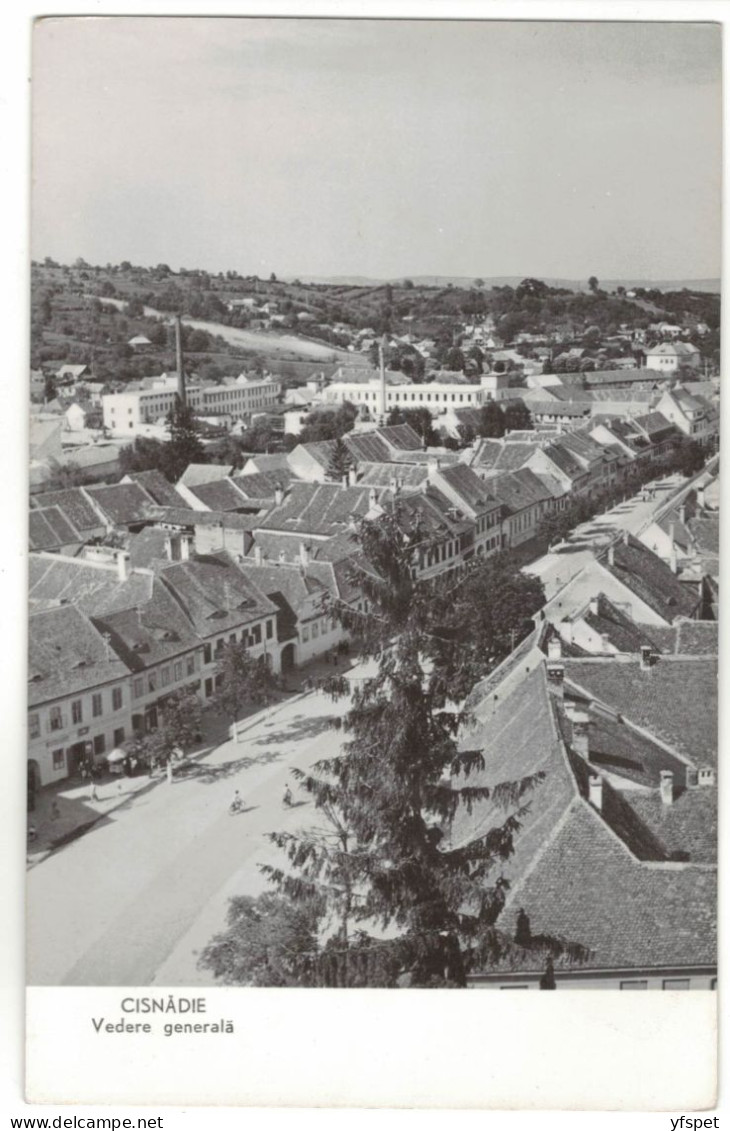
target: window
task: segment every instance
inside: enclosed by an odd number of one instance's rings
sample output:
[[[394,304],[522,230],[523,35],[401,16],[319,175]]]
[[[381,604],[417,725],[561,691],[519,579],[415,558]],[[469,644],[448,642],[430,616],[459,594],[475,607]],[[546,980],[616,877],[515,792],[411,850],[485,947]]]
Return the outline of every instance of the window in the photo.
[[[303,627],[301,631],[301,637],[303,642],[309,642],[309,627]]]
[[[138,698],[144,695],[144,681],[142,677],[136,677],[133,682],[133,694],[134,698]]]
[[[59,770],[64,768],[65,764],[65,757],[64,750],[61,748],[53,751],[52,754],[52,766],[54,770]]]
[[[312,635],[312,639],[318,638],[319,634],[319,624],[315,622],[311,627]]]
[[[148,681],[148,688],[150,692],[155,692],[157,685],[157,673],[153,672],[149,674]]]
[[[260,624],[253,626],[252,631],[253,640],[255,644],[260,644],[262,640],[262,632],[261,625]]]
[[[647,980],[637,979],[625,980],[620,982],[620,990],[647,990],[648,986]]]
[[[229,643],[234,644],[236,643],[236,635],[237,634],[233,633],[229,636]]]
[[[39,737],[40,733],[40,718],[38,713],[31,713],[28,717],[29,738],[33,739]]]
[[[105,736],[102,734],[94,737],[93,743],[95,755],[100,755],[104,753],[106,747]]]
[[[186,657],[186,673],[189,675],[195,673],[195,654],[191,654]]]
[[[117,746],[121,745],[124,741],[125,735],[125,730],[123,726],[114,730],[114,735],[113,737],[114,745]]]
[[[671,978],[663,980],[663,990],[690,990],[690,978]]]
[[[103,702],[101,693],[94,693],[92,696],[92,716],[97,717],[101,715],[103,710]]]
[[[76,700],[71,702],[71,715],[73,724],[78,724],[83,721],[82,706],[81,700]]]
[[[269,620],[266,623],[266,638],[270,640],[273,636],[273,621]]]
[[[112,709],[117,710],[121,709],[123,702],[123,693],[122,688],[118,687],[112,690]]]
[[[168,686],[170,682],[170,669],[169,665],[162,668],[160,674],[160,682],[161,686]]]
[[[183,668],[182,661],[178,661],[174,663],[173,670],[173,678],[175,682],[179,681],[182,677],[183,673]]]
[[[212,659],[212,650],[210,644],[204,644],[204,663],[209,664]]]
[[[210,697],[213,693],[213,682],[210,678],[205,680],[205,696]]]

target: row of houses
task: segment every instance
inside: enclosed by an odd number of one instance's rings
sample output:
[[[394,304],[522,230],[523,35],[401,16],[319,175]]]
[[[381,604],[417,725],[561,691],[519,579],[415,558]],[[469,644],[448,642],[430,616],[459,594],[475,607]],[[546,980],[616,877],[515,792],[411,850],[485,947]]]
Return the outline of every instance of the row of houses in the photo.
[[[601,551],[593,551],[578,571],[555,590],[535,619],[535,631],[494,671],[474,688],[466,704],[472,721],[461,737],[462,748],[481,751],[485,766],[467,784],[492,788],[508,780],[540,779],[522,813],[512,855],[501,868],[507,896],[496,925],[504,941],[488,968],[471,972],[469,985],[484,989],[539,989],[551,962],[557,989],[583,988],[689,990],[716,987],[717,849],[717,711],[718,627],[715,621],[698,620],[702,586],[684,582],[674,563],[663,561],[643,542],[628,535]],[[506,812],[489,800],[458,812],[450,832],[450,848],[457,848],[502,826]],[[718,524],[714,501],[701,492],[694,515]],[[526,569],[542,574],[539,563]],[[687,496],[676,506],[688,508]]]

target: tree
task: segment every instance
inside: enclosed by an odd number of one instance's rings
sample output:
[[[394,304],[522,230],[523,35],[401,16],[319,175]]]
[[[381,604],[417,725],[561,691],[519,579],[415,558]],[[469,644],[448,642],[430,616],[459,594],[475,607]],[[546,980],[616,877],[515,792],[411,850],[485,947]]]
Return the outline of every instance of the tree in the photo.
[[[503,552],[486,558],[478,558],[454,591],[447,589],[448,598],[439,610],[444,627],[444,644],[439,655],[439,664],[454,696],[458,699],[466,696],[479,679],[488,674],[511,653],[516,645],[534,630],[533,618],[546,601],[540,580],[517,569],[512,554]]]
[[[215,936],[202,952],[198,961],[198,967],[211,971],[217,980],[228,985],[269,986],[299,986],[316,984],[311,980],[312,956],[316,949],[322,907],[316,899],[294,900],[267,892],[254,899],[248,896],[233,897],[229,904],[226,930]]]
[[[340,482],[348,476],[350,470],[353,466],[353,459],[346,445],[342,439],[338,437],[335,441],[335,445],[327,467],[326,476],[329,481]]]
[[[591,292],[595,294],[597,292],[599,285],[599,281],[596,276],[591,276],[588,280],[588,285]]]
[[[387,424],[408,424],[421,438],[425,447],[438,445],[439,438],[433,427],[433,418],[428,408],[402,408],[396,407],[387,418]]]
[[[205,450],[200,440],[194,414],[189,406],[179,402],[169,416],[170,438],[167,454],[167,461],[172,473],[170,477],[175,481],[179,478],[190,463],[207,462]]]
[[[503,436],[505,431],[505,421],[504,414],[498,403],[490,400],[480,409],[480,419],[478,427],[479,435],[486,438],[499,438]]]
[[[481,278],[474,279],[474,286],[479,289],[482,289],[485,285],[485,281]]]
[[[522,400],[517,399],[508,401],[504,414],[506,431],[532,430],[533,426],[529,410]]]
[[[46,374],[44,378],[44,401],[48,402],[52,400],[56,397],[57,390],[55,377],[51,374]]]
[[[219,654],[216,666],[216,690],[215,700],[218,708],[232,721],[235,741],[239,740],[237,724],[240,713],[246,704],[261,704],[269,702],[277,685],[264,657],[252,657],[244,643],[230,641],[225,643]]]
[[[378,658],[376,674],[356,686],[341,726],[347,736],[341,755],[320,761],[300,782],[313,799],[316,811],[331,811],[347,838],[325,852],[312,837],[273,833],[274,842],[285,846],[293,872],[268,873],[287,895],[310,898],[317,889],[339,927],[332,950],[346,978],[356,953],[390,952],[415,986],[464,985],[468,964],[483,961],[485,949],[495,943],[494,923],[504,903],[505,881],[492,873],[496,865],[510,856],[526,796],[542,778],[541,773],[491,788],[468,785],[470,773],[484,767],[481,753],[459,750],[455,739],[462,715],[449,704],[453,696],[438,664],[446,643],[432,614],[448,601],[434,602],[432,585],[417,578],[418,562],[428,542],[396,507],[374,523],[362,522],[358,539],[369,567],[360,580],[370,611],[364,614],[334,605],[333,610],[346,626],[357,620],[364,654]],[[457,808],[490,799],[504,812],[502,821],[467,845],[450,846],[447,827]],[[382,942],[363,932],[356,947],[350,940],[350,920],[390,931],[395,937]],[[344,694],[346,681],[334,679],[328,685],[332,694]]]
[[[462,350],[457,347],[452,347],[446,354],[444,358],[444,366],[447,370],[464,372],[466,358]]]

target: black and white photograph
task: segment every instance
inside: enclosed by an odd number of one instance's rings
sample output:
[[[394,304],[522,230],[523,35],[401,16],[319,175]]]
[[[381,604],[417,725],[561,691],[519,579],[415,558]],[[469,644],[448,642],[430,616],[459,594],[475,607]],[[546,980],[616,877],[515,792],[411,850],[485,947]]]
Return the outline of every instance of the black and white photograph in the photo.
[[[28,415],[26,969],[27,987],[115,988],[112,1022],[197,1023],[224,1040],[228,1013],[168,1017],[172,986],[192,1004],[223,988],[244,1008],[249,990],[535,991],[643,991],[713,995],[717,987],[719,472],[721,341],[722,26],[712,22],[71,16],[37,19],[33,33]]]

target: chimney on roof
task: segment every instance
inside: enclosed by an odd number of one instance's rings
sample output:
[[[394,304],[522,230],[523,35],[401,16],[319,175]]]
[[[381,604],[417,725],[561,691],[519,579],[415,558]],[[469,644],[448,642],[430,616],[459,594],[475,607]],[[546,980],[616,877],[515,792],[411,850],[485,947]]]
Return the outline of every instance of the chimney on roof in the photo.
[[[698,772],[698,786],[715,786],[715,770],[711,767],[701,767]]]
[[[624,530],[622,538],[624,546],[629,546],[629,540],[630,536],[628,530]]]
[[[279,552],[278,559],[279,563],[285,563],[286,561],[286,554],[284,550],[280,550]]]
[[[640,666],[641,670],[649,670],[653,665],[655,661],[655,655],[654,651],[650,645],[640,645]]]
[[[128,579],[130,571],[129,565],[130,561],[130,556],[128,552],[124,550],[120,550],[117,555],[117,576],[120,581],[125,581]]]
[[[687,519],[686,508],[686,499],[679,505],[678,512],[680,523],[685,524]]]
[[[697,504],[700,510],[704,510],[705,506],[705,490],[704,485],[697,487],[696,492]]]
[[[674,773],[670,770],[662,770],[660,773],[660,794],[662,803],[668,806],[672,805],[674,800]]]
[[[610,652],[610,639],[608,633],[601,634],[602,650],[604,653],[609,654]]]
[[[263,563],[263,554],[262,549],[260,545],[256,544],[254,547],[254,561],[257,566],[261,566]]]
[[[189,534],[182,534],[180,540],[180,555],[182,561],[188,561],[191,556],[191,548],[193,540]]]
[[[395,476],[391,476],[389,482],[390,490],[394,495],[398,493],[399,489],[399,479]]]
[[[282,505],[284,497],[284,490],[280,487],[276,487],[274,494],[275,504],[278,507]]]
[[[548,643],[548,659],[558,661],[562,660],[562,642],[559,636],[552,636]]]
[[[600,812],[602,811],[603,801],[603,778],[599,775],[592,775],[589,780],[589,802]]]
[[[373,509],[377,504],[377,493],[374,487],[371,487],[369,491],[368,500],[369,509]]]
[[[588,712],[583,710],[573,709],[569,715],[571,722],[572,735],[571,744],[575,752],[587,761],[590,756],[590,718]]]
[[[593,596],[595,597],[591,597],[589,604],[589,610],[591,615],[595,616],[599,616],[599,601],[598,596]]]
[[[309,564],[310,558],[309,548],[308,545],[302,542],[299,547],[299,557],[301,566],[306,566]]]
[[[608,563],[612,568],[615,563],[615,553],[614,546],[615,545],[611,544],[608,549]]]
[[[357,481],[357,471],[355,467],[351,467],[348,471],[347,481],[350,486],[355,485]]]
[[[173,535],[169,533],[165,535],[164,544],[164,549],[166,560],[173,561]]]
[[[547,675],[549,691],[561,700],[564,696],[564,678],[565,670],[564,663],[562,659],[562,645],[559,639],[557,640],[553,639],[548,644]]]

